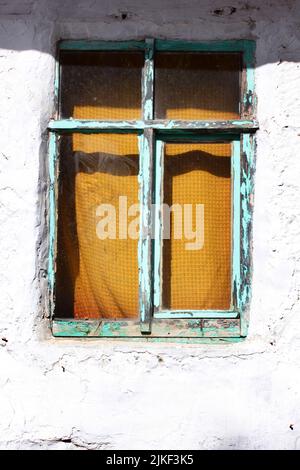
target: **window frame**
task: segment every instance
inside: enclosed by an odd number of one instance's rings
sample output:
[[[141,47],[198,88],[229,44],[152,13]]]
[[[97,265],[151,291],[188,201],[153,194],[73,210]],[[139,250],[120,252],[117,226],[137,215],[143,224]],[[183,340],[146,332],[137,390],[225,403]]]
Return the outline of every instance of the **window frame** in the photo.
[[[247,336],[249,304],[251,292],[251,226],[253,198],[253,177],[255,161],[255,132],[258,127],[256,117],[256,101],[254,85],[254,64],[255,42],[250,40],[216,41],[207,42],[173,41],[147,39],[143,41],[84,41],[64,40],[59,42],[56,62],[55,85],[56,115],[49,123],[49,254],[48,274],[49,294],[49,314],[52,332],[55,337],[82,337],[125,338],[134,340],[192,342],[239,341]],[[96,320],[58,319],[54,317],[55,299],[55,284],[58,175],[58,149],[61,135],[74,132],[95,133],[111,132],[136,134],[139,141],[140,172],[138,177],[141,209],[140,239],[138,244],[140,320]],[[156,205],[160,199],[160,186],[162,182],[163,143],[174,140],[182,142],[232,141],[232,305],[228,311],[193,310],[179,311],[157,311],[161,277],[153,274],[159,272],[161,239],[152,244],[151,233],[152,220],[151,205],[154,190]],[[191,121],[154,119],[154,55],[155,51],[208,52],[237,52],[242,54],[240,118],[226,121]],[[59,119],[60,69],[59,52],[68,51],[144,51],[145,57],[142,75],[142,109],[143,119],[128,121]],[[154,215],[155,227],[161,231],[160,211],[156,210]]]

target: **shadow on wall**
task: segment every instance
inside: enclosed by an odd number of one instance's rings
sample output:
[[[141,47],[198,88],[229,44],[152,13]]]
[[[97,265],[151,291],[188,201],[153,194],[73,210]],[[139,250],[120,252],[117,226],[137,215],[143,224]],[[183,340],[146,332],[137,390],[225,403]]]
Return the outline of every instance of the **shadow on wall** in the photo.
[[[257,39],[261,45],[258,55],[257,65],[284,60],[298,60],[300,51],[297,21],[300,11],[300,3],[296,0],[267,0],[263,2],[259,0],[183,0],[151,0],[134,0],[129,3],[123,0],[115,0],[96,2],[92,0],[79,1],[73,0],[11,0],[0,4],[0,48],[12,50],[35,50],[53,54],[56,42],[61,38],[84,39],[82,38],[113,40],[140,39],[147,37],[194,40]],[[289,28],[288,23],[295,26]]]

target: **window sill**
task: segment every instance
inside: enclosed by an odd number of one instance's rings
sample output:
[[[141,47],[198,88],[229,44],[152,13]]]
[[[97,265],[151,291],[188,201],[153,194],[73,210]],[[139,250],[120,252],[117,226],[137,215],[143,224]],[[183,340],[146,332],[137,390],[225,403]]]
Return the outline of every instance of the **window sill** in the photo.
[[[139,341],[174,342],[190,342],[194,343],[203,342],[235,342],[243,340],[245,336],[241,332],[241,322],[239,318],[225,319],[188,319],[152,320],[152,334],[140,334],[140,323],[133,321],[79,320],[53,320],[52,325],[52,333],[54,337],[109,338],[137,340]]]

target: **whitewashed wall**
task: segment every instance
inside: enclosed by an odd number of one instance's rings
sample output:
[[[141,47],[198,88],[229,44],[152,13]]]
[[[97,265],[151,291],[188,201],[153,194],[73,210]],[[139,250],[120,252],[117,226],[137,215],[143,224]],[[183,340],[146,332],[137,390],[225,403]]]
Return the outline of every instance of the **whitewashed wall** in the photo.
[[[0,448],[9,448],[176,449],[287,449],[300,448],[300,101],[300,1],[294,0],[202,0],[142,0],[12,1],[0,5],[0,431]],[[94,340],[58,340],[51,337],[47,322],[43,319],[47,244],[47,231],[45,226],[46,162],[46,125],[53,111],[53,83],[55,42],[61,38],[131,39],[145,36],[202,40],[250,38],[257,40],[257,64],[256,79],[260,128],[258,135],[253,254],[254,270],[249,339],[239,345],[166,345]]]

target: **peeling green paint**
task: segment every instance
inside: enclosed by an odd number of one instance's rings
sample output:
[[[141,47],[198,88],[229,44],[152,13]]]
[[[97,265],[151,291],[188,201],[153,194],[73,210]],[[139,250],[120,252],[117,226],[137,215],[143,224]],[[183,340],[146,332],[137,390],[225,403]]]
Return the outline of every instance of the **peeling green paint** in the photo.
[[[232,144],[233,149],[232,162],[232,188],[233,192],[232,223],[233,227],[232,232],[232,302],[233,308],[238,309],[239,305],[240,285],[240,233],[241,231],[240,226],[241,222],[240,201],[240,190],[241,168],[240,169],[241,151],[240,140],[235,140]]]
[[[58,111],[59,105],[59,101],[60,83],[60,64],[58,58],[56,58],[55,63],[55,67],[54,86],[54,90],[55,104],[56,114]]]
[[[140,191],[139,190],[140,212],[140,235],[138,249],[139,283],[139,305],[141,328],[142,333],[149,333],[151,328],[152,304],[152,268],[151,264],[152,254],[152,201],[153,179],[153,131],[147,130],[139,138],[140,162],[140,170],[138,179]]]
[[[202,319],[198,320],[174,319],[152,321],[152,332],[146,336],[141,336],[140,331],[140,323],[133,321],[85,320],[54,320],[52,323],[52,331],[54,336],[59,337],[79,337],[124,338],[137,338],[142,341],[147,338],[157,341],[167,338],[172,338],[176,340],[181,338],[197,340],[199,338],[217,337],[220,338],[236,338],[240,337],[240,328],[238,319]]]
[[[155,225],[154,264],[153,270],[154,274],[154,318],[160,319],[177,318],[235,318],[241,314],[237,308],[240,284],[240,234],[241,230],[240,203],[240,161],[241,157],[240,140],[239,136],[226,134],[216,135],[204,135],[194,134],[192,137],[192,142],[218,142],[223,141],[228,142],[232,141],[232,218],[233,222],[232,237],[233,242],[232,247],[232,306],[230,310],[226,311],[210,311],[206,310],[174,311],[163,309],[160,302],[162,285],[161,274],[161,268],[162,244],[161,240],[162,224],[162,215],[159,209],[163,201],[161,199],[163,180],[163,150],[164,140],[161,140],[163,135],[156,141],[155,174],[155,200],[156,204]],[[171,139],[169,134],[165,134],[165,141],[174,140],[180,142],[185,139],[191,142],[191,136],[186,131],[179,134],[172,134]]]
[[[70,131],[102,132],[113,131],[121,133],[124,132],[133,132],[140,133],[146,129],[152,129],[160,131],[178,131],[186,132],[187,130],[194,131],[211,131],[215,133],[222,132],[230,133],[253,132],[259,127],[257,121],[246,120],[236,121],[238,120],[218,121],[189,121],[167,120],[163,121],[159,120],[146,120],[124,121],[79,120],[75,119],[62,119],[60,120],[51,120],[48,125],[48,129],[51,131],[63,132]],[[144,113],[148,114],[149,109]]]
[[[243,157],[245,160],[246,165],[244,165],[242,170],[241,187],[240,191],[242,196],[241,200],[243,216],[242,221],[242,246],[245,259],[248,258],[250,248],[249,243],[248,230],[252,215],[251,214],[251,210],[249,202],[253,191],[252,170],[253,172],[253,154],[252,143],[249,135],[244,135],[243,140]]]
[[[255,42],[251,40],[233,40],[217,41],[199,42],[193,41],[171,40],[165,40],[157,39],[156,42],[156,47],[155,47],[157,51],[175,51],[198,52],[240,52],[247,55],[251,56],[251,51],[253,51],[253,47],[255,46]]]
[[[68,50],[75,51],[73,50],[84,51],[118,51],[131,50],[133,51],[138,50],[143,51],[146,47],[145,41],[108,41],[86,40],[63,40],[59,42],[59,49],[64,51]]]
[[[241,180],[241,210],[242,214],[241,231],[241,281],[240,304],[240,308],[243,313],[241,320],[241,332],[242,336],[246,336],[248,331],[249,317],[249,306],[251,295],[251,280],[252,274],[251,251],[251,235],[254,188],[253,177],[255,169],[255,146],[254,137],[246,133],[242,138],[242,157]]]
[[[154,313],[154,318],[159,319],[179,319],[183,318],[204,319],[233,318],[239,317],[239,313],[233,310],[202,310],[204,311],[198,310],[166,310],[164,309]]]
[[[154,99],[153,101],[154,92],[154,40],[151,39],[146,41],[145,61],[144,64],[142,82],[142,98],[143,116],[144,120],[153,120],[154,108]]]
[[[162,212],[161,210],[163,202],[162,197],[162,188],[164,164],[164,142],[159,139],[156,140],[155,159],[155,175],[154,198],[155,205],[154,224],[154,243],[153,266],[154,278],[153,299],[154,309],[157,310],[160,308],[161,300],[161,280],[162,272],[161,274],[162,260],[162,236],[163,232],[162,219]]]
[[[53,296],[55,280],[55,254],[56,232],[56,193],[55,189],[56,179],[56,171],[57,149],[57,137],[55,133],[51,133],[49,139],[49,209],[49,243],[48,266],[48,278],[50,306],[49,307],[50,311],[50,315],[52,316],[54,307],[53,302]]]
[[[243,100],[243,106],[244,114],[252,116],[250,117],[255,117],[256,113],[256,106],[255,83],[255,72],[254,74],[255,66],[255,41],[248,41],[246,45],[245,50],[243,56],[243,60],[245,75],[245,84],[243,92],[244,92],[242,100]]]

